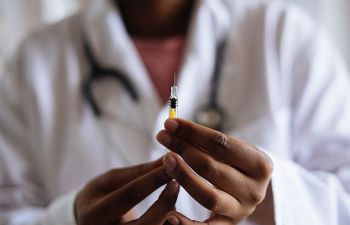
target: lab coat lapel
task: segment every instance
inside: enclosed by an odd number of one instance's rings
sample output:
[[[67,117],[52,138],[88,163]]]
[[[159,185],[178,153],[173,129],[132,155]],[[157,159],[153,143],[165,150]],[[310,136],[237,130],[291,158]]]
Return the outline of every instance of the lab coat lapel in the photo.
[[[130,164],[134,164],[142,162],[149,158],[149,152],[144,149],[149,149],[150,139],[155,121],[161,106],[159,97],[136,50],[127,33],[121,17],[116,8],[110,1],[104,0],[95,3],[88,11],[84,18],[83,32],[92,48],[97,59],[102,65],[118,69],[130,80],[139,95],[139,101],[135,104],[126,94],[125,88],[114,82],[103,81],[101,85],[101,92],[106,91],[108,85],[114,85],[114,90],[98,98],[99,93],[96,93],[100,107],[105,111],[104,118],[104,125],[114,137],[109,138],[115,139],[110,144],[113,149],[118,141],[118,148],[114,151],[119,151]],[[115,88],[117,84],[121,88]],[[117,102],[121,103],[118,105],[114,104]],[[115,99],[109,102],[108,99]],[[120,109],[119,105],[124,107]]]

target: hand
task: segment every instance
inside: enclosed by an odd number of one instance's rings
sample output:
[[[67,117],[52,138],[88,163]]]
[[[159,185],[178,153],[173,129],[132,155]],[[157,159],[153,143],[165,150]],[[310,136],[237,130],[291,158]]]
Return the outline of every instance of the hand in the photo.
[[[165,130],[161,131],[157,136],[158,141],[166,147],[176,153],[169,153],[165,156],[163,161],[169,175],[173,178],[197,201],[203,206],[213,212],[213,216],[205,221],[205,223],[191,220],[184,215],[174,211],[169,216],[169,222],[176,224],[191,225],[214,224],[236,224],[252,213],[257,205],[264,199],[269,182],[273,167],[270,158],[264,153],[253,146],[243,141],[188,121],[177,119],[170,119],[165,122]],[[184,159],[182,161],[179,155]]]
[[[173,209],[176,201],[179,189],[179,185],[173,181],[169,183],[161,194],[158,200],[138,219],[129,211],[138,203],[144,199],[159,187],[169,182],[171,179],[167,174],[162,164],[162,159],[154,162],[128,168],[112,170],[98,177],[86,185],[78,195],[75,204],[75,209],[76,221],[78,225],[93,225],[97,224],[102,225],[108,224],[119,225],[123,224],[128,225],[163,225],[166,221],[167,214]]]

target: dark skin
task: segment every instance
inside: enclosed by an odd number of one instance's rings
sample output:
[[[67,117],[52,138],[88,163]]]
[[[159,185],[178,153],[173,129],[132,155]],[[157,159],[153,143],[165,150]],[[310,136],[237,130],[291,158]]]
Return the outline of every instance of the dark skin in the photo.
[[[194,0],[118,0],[114,0],[114,3],[118,5],[122,14],[125,25],[128,32],[131,36],[155,38],[165,38],[171,36],[185,34],[188,28],[194,5]]]
[[[94,179],[83,188],[78,195],[75,204],[75,212],[78,225],[99,224],[142,225],[160,225],[179,222],[183,225],[203,225],[201,224],[235,225],[248,216],[261,224],[271,224],[273,217],[271,210],[263,211],[271,208],[272,201],[270,183],[272,164],[268,156],[250,144],[238,139],[198,125],[188,121],[176,119],[166,121],[164,130],[159,133],[157,137],[159,142],[172,151],[161,159],[147,164],[131,167],[112,170]],[[194,0],[115,0],[114,2],[120,8],[127,30],[131,36],[147,38],[163,38],[186,33],[194,7]],[[174,207],[178,193],[179,184],[197,201],[212,212],[212,217],[203,222],[195,221],[177,212]],[[132,212],[132,208],[163,184],[168,184],[159,198],[144,214],[138,217]]]
[[[162,225],[166,223],[167,218],[167,214],[173,210],[177,197],[179,189],[179,185],[168,176],[162,164],[161,160],[131,167],[112,170],[101,175],[89,182],[79,193],[75,202],[75,211],[76,223],[79,225],[93,225],[97,224],[104,225]],[[137,218],[132,209],[136,205],[158,188],[164,184],[168,184],[160,195],[158,199],[141,217]]]
[[[195,221],[175,211],[171,212],[169,216],[174,221],[181,222],[172,224],[193,225],[236,225],[245,218],[253,214],[259,204],[264,202],[266,194],[270,194],[269,190],[269,184],[273,166],[269,157],[253,145],[242,140],[224,134],[219,132],[182,119],[168,119],[165,123],[165,130],[159,132],[157,136],[158,141],[173,152],[164,156],[163,162],[169,176],[176,180],[197,202],[212,212],[212,216],[203,222],[199,221]],[[266,222],[264,214],[262,218],[257,218],[253,215],[251,219],[260,222],[257,224],[272,224],[273,217],[269,217]],[[269,216],[270,211],[264,211]]]

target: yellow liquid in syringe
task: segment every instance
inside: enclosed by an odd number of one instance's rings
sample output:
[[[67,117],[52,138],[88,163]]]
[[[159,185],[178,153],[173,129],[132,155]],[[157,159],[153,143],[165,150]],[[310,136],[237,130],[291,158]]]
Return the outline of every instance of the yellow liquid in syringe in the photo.
[[[172,87],[171,86],[171,91],[169,99],[169,118],[177,118],[177,111],[178,104],[177,91],[177,87],[175,83],[175,75],[174,77],[174,83]]]
[[[172,118],[177,118],[177,112],[176,108],[170,108],[169,117]]]

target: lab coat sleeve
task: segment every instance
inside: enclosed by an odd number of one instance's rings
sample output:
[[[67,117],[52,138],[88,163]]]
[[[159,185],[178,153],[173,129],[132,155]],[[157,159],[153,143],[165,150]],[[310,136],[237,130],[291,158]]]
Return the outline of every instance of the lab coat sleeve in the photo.
[[[36,167],[35,156],[35,140],[32,135],[32,130],[33,122],[30,118],[30,114],[28,110],[33,103],[28,86],[21,71],[24,67],[21,57],[21,52],[19,52],[1,80],[0,87],[0,225],[30,225],[75,224],[73,208],[76,191],[70,193],[55,200],[50,204],[45,190],[45,186],[40,179],[40,171]]]
[[[276,225],[296,225],[307,224],[330,225],[336,224],[343,225],[350,224],[350,90],[349,74],[345,64],[341,57],[323,32],[316,28],[308,17],[298,10],[293,9],[290,13],[286,13],[283,18],[284,25],[280,27],[283,35],[280,36],[280,45],[281,67],[288,81],[286,86],[290,87],[288,97],[291,112],[290,121],[290,138],[291,154],[289,159],[285,159],[272,155],[274,163],[274,173],[272,179]]]

